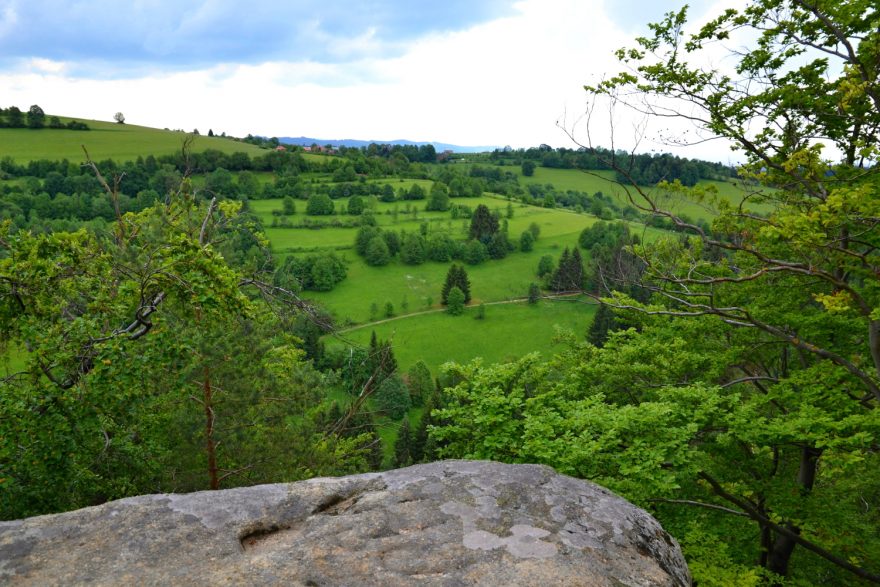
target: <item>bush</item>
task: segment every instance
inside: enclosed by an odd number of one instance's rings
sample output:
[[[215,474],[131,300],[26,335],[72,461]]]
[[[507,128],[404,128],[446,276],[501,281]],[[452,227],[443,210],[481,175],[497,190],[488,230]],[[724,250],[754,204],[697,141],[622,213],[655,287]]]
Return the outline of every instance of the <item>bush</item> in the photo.
[[[521,234],[520,241],[520,250],[523,252],[529,252],[533,250],[534,244],[534,237],[530,231],[526,230]]]

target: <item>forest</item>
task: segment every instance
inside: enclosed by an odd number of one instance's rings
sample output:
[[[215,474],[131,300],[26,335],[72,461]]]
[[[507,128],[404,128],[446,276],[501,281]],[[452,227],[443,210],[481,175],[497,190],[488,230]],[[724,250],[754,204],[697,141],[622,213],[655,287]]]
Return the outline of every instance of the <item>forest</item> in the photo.
[[[0,520],[63,511],[137,494],[192,491],[354,473],[452,457],[546,464],[567,475],[596,481],[650,511],[679,540],[698,585],[856,585],[880,582],[880,174],[880,8],[867,0],[810,3],[806,0],[759,0],[693,28],[684,9],[670,14],[617,56],[623,71],[585,89],[591,109],[632,108],[660,118],[676,117],[732,144],[743,162],[738,168],[680,157],[622,152],[589,144],[448,155],[427,146],[372,145],[316,154],[253,136],[203,150],[191,135],[174,154],[145,152],[129,160],[0,157]],[[68,133],[76,129],[36,107],[0,111],[3,132]],[[700,68],[698,57],[739,35],[751,42],[728,55],[727,69]]]

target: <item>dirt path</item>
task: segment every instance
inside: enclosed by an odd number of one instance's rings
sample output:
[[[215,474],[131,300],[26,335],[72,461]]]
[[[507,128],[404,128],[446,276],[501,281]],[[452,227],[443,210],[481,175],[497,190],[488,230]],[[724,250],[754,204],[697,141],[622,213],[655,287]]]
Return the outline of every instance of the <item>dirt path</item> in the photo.
[[[397,316],[353,326],[343,329],[334,331],[335,334],[341,334],[397,320],[433,313],[446,312],[445,308],[439,308],[437,309],[425,310]],[[528,300],[527,296],[513,299],[491,302],[484,302],[483,305],[488,306],[505,304],[520,303]],[[580,291],[573,293],[566,293],[553,295],[541,296],[541,300],[552,300],[573,297],[581,295]],[[476,306],[467,306],[470,307],[476,307],[480,304]]]

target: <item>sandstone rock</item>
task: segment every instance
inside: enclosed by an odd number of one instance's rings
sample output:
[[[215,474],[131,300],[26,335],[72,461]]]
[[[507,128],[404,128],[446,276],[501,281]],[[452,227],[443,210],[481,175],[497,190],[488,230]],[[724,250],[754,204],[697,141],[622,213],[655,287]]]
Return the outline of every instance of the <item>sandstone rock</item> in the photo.
[[[0,582],[21,585],[214,585],[269,584],[308,586],[482,585],[577,586],[609,586],[690,585],[690,575],[677,544],[651,516],[601,487],[558,474],[545,466],[466,461],[445,461],[386,472],[208,492],[139,496],[67,513],[0,523]]]

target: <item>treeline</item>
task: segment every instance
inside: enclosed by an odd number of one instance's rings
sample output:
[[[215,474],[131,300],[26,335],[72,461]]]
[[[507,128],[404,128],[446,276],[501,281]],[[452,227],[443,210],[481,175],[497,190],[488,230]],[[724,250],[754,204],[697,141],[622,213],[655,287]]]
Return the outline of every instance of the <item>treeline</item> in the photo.
[[[737,176],[735,168],[724,164],[680,157],[669,154],[632,154],[622,150],[615,151],[598,147],[594,149],[572,149],[562,148],[554,149],[547,145],[532,148],[513,150],[496,150],[488,156],[492,162],[523,165],[524,174],[531,175],[526,169],[538,165],[543,167],[560,169],[615,170],[619,181],[628,183],[632,181],[642,185],[652,185],[662,180],[671,181],[678,179],[683,184],[689,186],[695,185],[701,179],[714,180],[722,180]]]
[[[21,128],[40,129],[48,127],[54,129],[83,130],[90,130],[89,126],[82,122],[72,120],[65,124],[61,122],[60,118],[56,116],[47,117],[43,109],[38,105],[33,105],[25,112],[21,111],[17,106],[10,106],[8,109],[0,108],[0,128]]]

